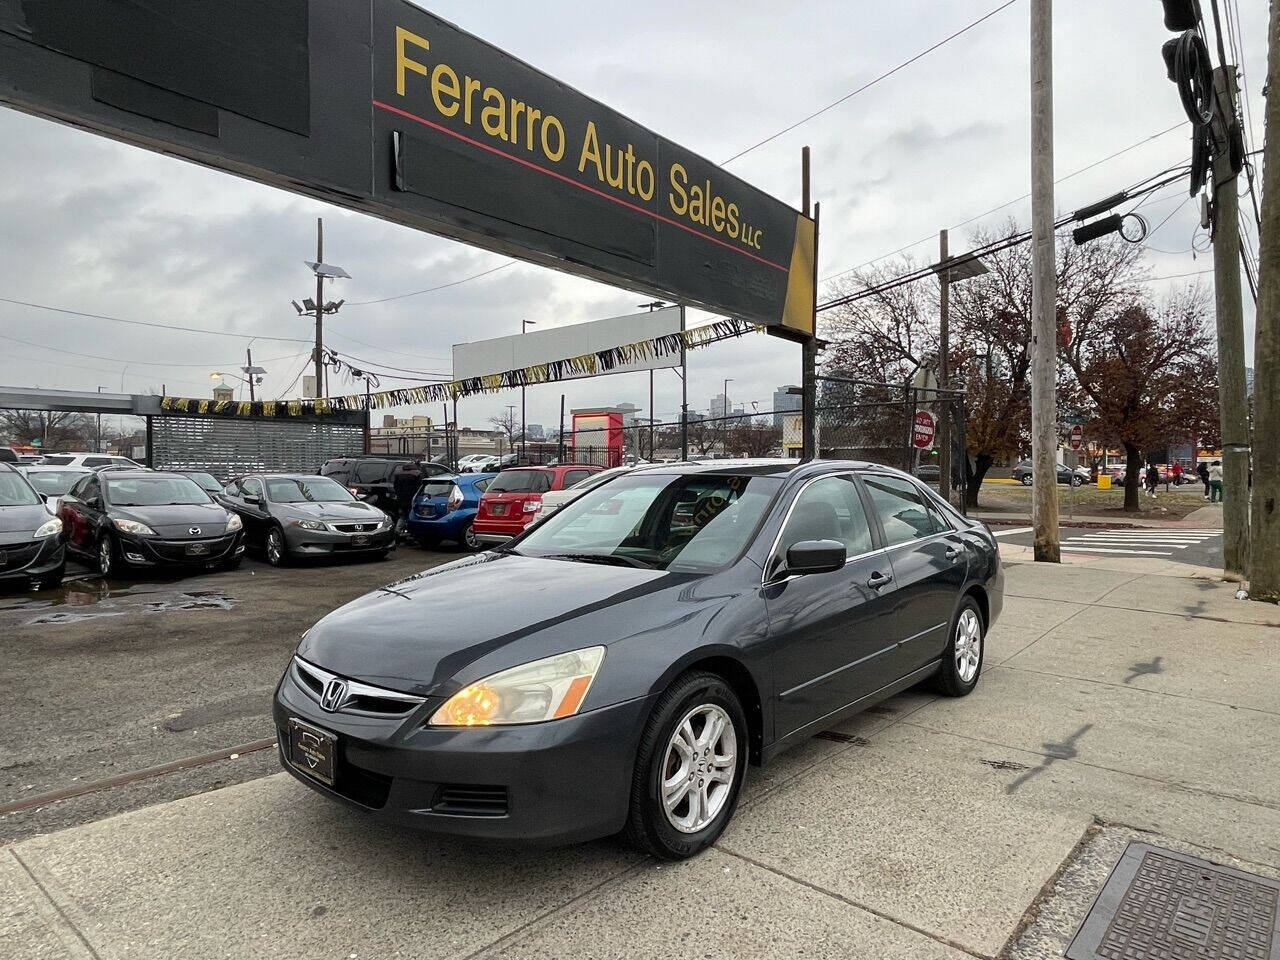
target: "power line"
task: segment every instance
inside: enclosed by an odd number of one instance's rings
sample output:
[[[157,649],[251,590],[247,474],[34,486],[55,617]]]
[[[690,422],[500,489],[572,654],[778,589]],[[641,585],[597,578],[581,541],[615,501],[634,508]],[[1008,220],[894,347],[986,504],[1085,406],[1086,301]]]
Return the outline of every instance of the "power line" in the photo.
[[[100,373],[106,373],[116,377],[123,374],[138,379],[140,374],[128,374],[121,370],[113,370],[70,363],[61,360],[45,359],[9,352],[5,356],[22,360],[26,362],[33,362],[56,367],[60,369],[74,369]],[[203,387],[207,384],[180,380],[168,380],[168,382],[179,383],[186,385]]]
[[[1187,125],[1186,120],[1181,122],[1133,143],[1128,146],[1095,161],[1056,180],[1055,185],[1062,183],[1181,128]],[[840,276],[853,272],[924,243],[935,239],[936,233],[930,235],[854,267],[845,269],[821,278],[819,282],[825,282]],[[974,222],[1013,204],[1029,198],[1032,195],[1028,193],[978,214],[948,228],[950,230],[955,230]]]
[[[510,267],[519,262],[514,259],[507,262],[473,275],[457,280],[420,290],[384,298],[366,301],[349,301],[344,305],[349,306],[378,304],[420,295],[444,289],[465,283]]]
[[[409,353],[398,351],[356,339],[345,334],[330,330],[326,334],[366,347],[386,353],[413,359],[424,359],[434,361],[445,361],[451,359],[438,355],[428,355]]]
[[[0,334],[0,338],[35,348],[87,359],[93,359],[133,366],[150,366],[174,368],[185,367],[205,368],[238,365],[239,361],[222,364],[214,363],[176,363],[119,358],[77,352],[19,338],[6,334]],[[259,361],[265,363],[292,359],[299,354]]]
[[[1014,4],[1018,0],[1006,0],[1006,2],[966,26],[906,60],[896,66],[822,108],[795,122],[721,162],[724,166],[795,129],[874,86],[974,28],[1003,10]]]
[[[243,340],[252,339],[291,343],[309,343],[312,341],[296,338],[286,338],[244,333],[237,333],[200,328],[128,319],[95,314],[42,304],[0,297],[0,302],[67,315],[179,332],[186,332],[212,336],[230,337]]]

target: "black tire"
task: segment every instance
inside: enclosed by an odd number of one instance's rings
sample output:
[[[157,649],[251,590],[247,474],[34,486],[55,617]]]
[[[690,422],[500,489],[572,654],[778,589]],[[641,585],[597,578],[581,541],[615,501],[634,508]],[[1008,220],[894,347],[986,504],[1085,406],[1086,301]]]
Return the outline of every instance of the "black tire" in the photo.
[[[1072,477],[1071,482],[1071,486],[1075,487],[1079,487],[1083,486],[1084,482],[1083,478],[1077,477]]]
[[[1023,475],[1020,481],[1024,486],[1031,486],[1033,482],[1033,476],[1029,473]]]
[[[474,552],[481,549],[483,545],[476,539],[473,528],[473,524],[469,522],[462,530],[456,542],[458,551],[461,552]]]
[[[105,578],[118,574],[125,565],[118,544],[115,539],[109,532],[105,532],[100,537],[97,543],[97,551],[96,556],[98,572]]]
[[[986,625],[980,606],[972,595],[967,595],[961,602],[952,619],[947,647],[934,686],[942,694],[954,697],[966,696],[975,688],[980,677],[985,658]],[[965,642],[961,639],[962,625],[976,621],[978,646],[976,663],[971,664],[973,671],[971,676],[961,672],[961,666],[958,660],[958,643]],[[975,621],[968,620],[971,615]]]
[[[625,841],[656,857],[669,860],[680,860],[695,856],[718,839],[732,817],[739,799],[746,772],[749,743],[746,719],[737,694],[720,676],[706,672],[693,672],[680,677],[658,698],[640,739],[630,796],[628,820],[622,832]],[[677,729],[689,714],[701,707],[718,707],[732,722],[736,748],[734,774],[728,788],[729,792],[710,821],[696,832],[685,832],[675,827],[668,817],[662,798],[662,787],[671,741]]]
[[[282,528],[277,525],[273,525],[268,530],[264,546],[267,562],[271,565],[277,567],[287,566],[289,562],[289,552]]]

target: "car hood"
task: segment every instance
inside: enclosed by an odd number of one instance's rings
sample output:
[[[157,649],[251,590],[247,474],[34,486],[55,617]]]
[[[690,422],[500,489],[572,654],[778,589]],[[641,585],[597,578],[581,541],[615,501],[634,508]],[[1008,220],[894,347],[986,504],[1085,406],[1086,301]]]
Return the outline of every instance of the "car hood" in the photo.
[[[15,539],[14,535],[20,535],[17,539],[30,538],[36,529],[51,518],[50,510],[42,503],[29,505],[9,506],[0,507],[0,536],[7,541]]]
[[[486,552],[432,569],[363,596],[328,614],[306,633],[297,651],[303,659],[343,676],[401,691],[430,696],[453,692],[452,678],[470,663],[511,646],[520,645],[496,669],[615,639],[643,629],[643,625],[618,607],[639,600],[635,614],[654,602],[651,594],[691,578],[686,574]]]
[[[316,519],[334,522],[377,522],[385,516],[381,510],[369,504],[359,501],[353,502],[323,503],[304,502],[298,503],[272,504],[272,514],[278,516]]]
[[[112,519],[130,519],[146,524],[159,536],[171,539],[190,539],[215,537],[224,534],[228,518],[227,511],[219,504],[213,502],[204,504],[182,504],[147,506],[111,506],[109,512]],[[200,533],[191,533],[198,528]]]

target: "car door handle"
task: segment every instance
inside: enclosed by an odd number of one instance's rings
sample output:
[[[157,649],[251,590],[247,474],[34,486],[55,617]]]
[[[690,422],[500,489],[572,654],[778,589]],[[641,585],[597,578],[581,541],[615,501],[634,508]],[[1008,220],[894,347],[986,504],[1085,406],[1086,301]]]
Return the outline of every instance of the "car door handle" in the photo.
[[[867,579],[867,586],[873,589],[878,590],[890,584],[893,580],[892,576],[876,571]]]
[[[960,547],[953,545],[948,545],[945,551],[945,559],[949,561],[954,560],[961,555],[962,551]]]

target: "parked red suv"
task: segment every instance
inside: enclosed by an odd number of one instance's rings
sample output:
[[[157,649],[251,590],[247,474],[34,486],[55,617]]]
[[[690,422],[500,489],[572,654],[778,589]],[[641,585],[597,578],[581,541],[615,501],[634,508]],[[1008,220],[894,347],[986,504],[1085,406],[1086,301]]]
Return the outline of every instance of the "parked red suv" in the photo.
[[[549,467],[521,467],[504,470],[490,483],[480,500],[478,510],[473,522],[474,537],[482,544],[502,543],[521,533],[537,513],[543,493],[564,489],[601,470],[599,465],[563,464]]]

